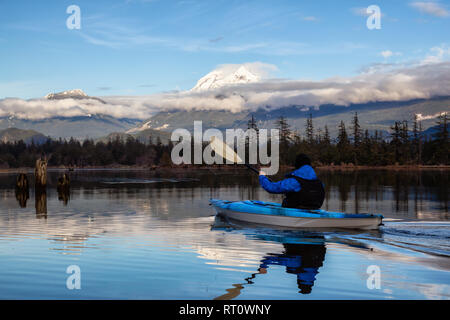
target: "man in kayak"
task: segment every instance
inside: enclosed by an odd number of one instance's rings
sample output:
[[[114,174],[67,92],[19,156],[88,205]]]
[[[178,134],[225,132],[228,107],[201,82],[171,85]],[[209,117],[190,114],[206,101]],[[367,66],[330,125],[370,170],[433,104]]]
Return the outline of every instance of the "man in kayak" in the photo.
[[[273,182],[268,179],[264,171],[260,171],[259,180],[260,183],[263,188],[270,193],[285,194],[285,197],[282,204],[283,207],[305,209],[318,209],[322,206],[325,196],[324,188],[322,182],[318,179],[314,170],[311,166],[311,160],[304,154],[298,154],[295,161],[295,166],[296,170],[286,175],[285,179],[277,182]]]

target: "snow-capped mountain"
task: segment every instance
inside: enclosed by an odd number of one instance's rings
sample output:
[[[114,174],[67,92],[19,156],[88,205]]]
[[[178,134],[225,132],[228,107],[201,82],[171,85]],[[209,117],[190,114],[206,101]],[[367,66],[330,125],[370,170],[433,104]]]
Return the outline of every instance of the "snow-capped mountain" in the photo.
[[[83,99],[88,98],[88,95],[85,93],[80,89],[76,89],[72,90],[69,90],[61,92],[55,93],[50,93],[45,96],[46,99],[64,99],[68,98]]]
[[[74,109],[85,111],[80,112],[75,115],[50,115],[44,118],[23,117],[12,113],[0,117],[0,130],[4,129],[13,128],[24,130],[33,130],[41,133],[45,136],[49,136],[53,138],[72,138],[80,139],[101,137],[112,132],[122,131],[126,131],[137,126],[143,120],[132,117],[116,117],[98,111],[109,107],[106,102],[99,98],[88,95],[80,89],[76,89],[60,92],[47,94],[44,98],[27,100],[29,101],[19,100],[13,102],[25,104],[29,103],[45,105],[45,100],[58,100],[71,99],[76,100],[63,105],[71,107],[73,105]],[[54,101],[56,106],[58,101]],[[115,106],[111,104],[111,109]],[[92,106],[92,114],[90,111]]]
[[[138,133],[138,132],[150,129],[157,130],[161,130],[168,129],[169,125],[170,124],[166,124],[158,125],[157,122],[153,123],[153,129],[152,126],[152,120],[147,120],[149,121],[144,121],[140,126],[133,128],[125,132],[128,134],[131,134]]]
[[[240,66],[238,69],[233,72],[227,72],[223,69],[215,70],[209,73],[200,79],[197,83],[190,91],[203,91],[215,89],[225,86],[238,84],[242,84],[256,82],[260,81],[260,77],[251,72],[244,66]]]
[[[55,93],[50,93],[45,96],[46,99],[50,100],[71,99],[91,99],[99,101],[103,103],[107,103],[101,99],[96,97],[92,97],[86,94],[83,90],[79,89],[72,89],[74,90],[69,90],[61,92]]]

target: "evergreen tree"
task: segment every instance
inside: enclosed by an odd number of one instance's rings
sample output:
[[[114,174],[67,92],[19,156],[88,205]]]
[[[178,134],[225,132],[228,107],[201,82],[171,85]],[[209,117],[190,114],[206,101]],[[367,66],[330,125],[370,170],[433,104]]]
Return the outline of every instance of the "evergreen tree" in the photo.
[[[259,132],[259,130],[256,120],[255,120],[253,115],[252,114],[250,121],[249,119],[247,128],[250,129],[254,129],[258,134]]]
[[[400,159],[401,147],[401,124],[399,121],[395,121],[393,126],[391,128],[392,132],[391,133],[391,145],[393,146],[394,150],[394,159],[395,163],[399,163]]]
[[[413,152],[416,164],[421,164],[422,160],[422,154],[421,156],[422,150],[422,126],[417,114],[414,115],[413,130]]]
[[[337,139],[337,148],[339,155],[338,160],[339,158],[339,162],[347,163],[351,161],[352,157],[349,138],[346,130],[345,123],[341,120],[339,127],[339,131]]]
[[[325,125],[324,130],[323,143],[328,146],[331,144],[331,140],[328,127],[329,126]]]
[[[345,123],[342,121],[341,120],[339,127],[339,133],[337,138],[338,144],[338,146],[345,146],[350,144],[348,137],[348,135],[345,127]]]
[[[409,133],[408,124],[407,120],[403,120],[401,124],[400,135],[401,145],[402,163],[409,163],[410,157],[410,146]]]
[[[434,145],[433,152],[434,155],[433,160],[435,163],[442,164],[449,164],[449,160],[450,146],[448,134],[448,125],[449,117],[447,113],[441,113],[438,117],[436,124],[438,125],[438,130],[433,136],[435,140],[433,144]]]
[[[353,146],[353,161],[355,164],[359,164],[359,161],[362,156],[362,151],[360,147],[361,142],[362,138],[361,128],[360,126],[357,112],[356,111],[352,120],[352,126]]]
[[[352,120],[353,141],[355,147],[358,147],[361,141],[361,139],[362,135],[357,112],[356,111]]]
[[[282,116],[280,116],[280,118],[275,123],[280,135],[280,160],[281,164],[287,164],[288,157],[289,145],[291,141],[291,132],[290,125],[288,124],[286,119]]]
[[[312,113],[310,113],[309,116],[306,121],[306,140],[311,146],[314,142],[314,130],[313,126]]]
[[[259,139],[259,129],[256,120],[255,121],[253,114],[247,124],[247,129],[253,129],[256,133],[256,141],[250,141],[251,137],[249,136],[246,137],[245,141],[245,145],[246,155],[250,155],[250,143],[256,143],[256,150],[257,156],[259,153],[259,147],[258,143]],[[245,160],[247,163],[250,158],[250,156],[247,156]]]

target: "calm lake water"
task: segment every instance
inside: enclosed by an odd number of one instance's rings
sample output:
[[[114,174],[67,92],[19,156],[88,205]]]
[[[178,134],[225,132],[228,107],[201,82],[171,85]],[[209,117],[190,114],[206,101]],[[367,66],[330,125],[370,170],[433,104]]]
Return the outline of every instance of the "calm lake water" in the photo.
[[[13,188],[16,174],[0,174],[0,299],[450,299],[449,171],[401,171],[317,172],[326,185],[327,196],[323,209],[333,211],[382,213],[385,217],[384,226],[378,231],[302,230],[298,231],[280,230],[260,226],[228,224],[214,217],[214,210],[207,204],[210,197],[232,200],[253,199],[279,202],[281,197],[268,194],[258,186],[257,177],[249,173],[202,170],[203,173],[159,173],[143,170],[71,171],[72,186],[69,195],[56,192],[56,181],[61,172],[51,171],[46,195],[36,195],[32,188],[28,195],[16,194]],[[66,283],[69,275],[66,271],[70,265],[79,266],[81,274],[81,289],[68,290]],[[368,270],[380,270],[380,288],[372,288]]]

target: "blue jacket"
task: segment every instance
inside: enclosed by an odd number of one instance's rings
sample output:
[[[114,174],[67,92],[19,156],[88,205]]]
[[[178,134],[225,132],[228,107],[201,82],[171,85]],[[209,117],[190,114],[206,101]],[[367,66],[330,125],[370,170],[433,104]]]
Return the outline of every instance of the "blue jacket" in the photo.
[[[259,181],[261,185],[264,189],[270,193],[279,193],[298,192],[301,190],[301,186],[299,182],[295,178],[291,178],[287,177],[286,179],[276,182],[271,182],[266,176],[260,175],[259,177]],[[316,173],[312,167],[308,165],[305,165],[292,172],[291,174],[306,180],[312,180],[317,179]]]

